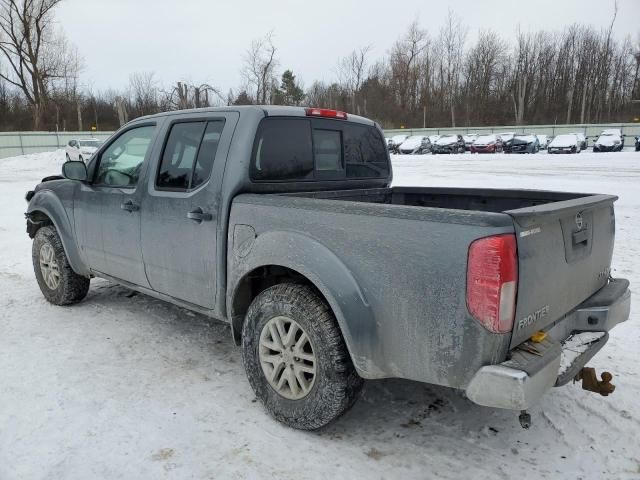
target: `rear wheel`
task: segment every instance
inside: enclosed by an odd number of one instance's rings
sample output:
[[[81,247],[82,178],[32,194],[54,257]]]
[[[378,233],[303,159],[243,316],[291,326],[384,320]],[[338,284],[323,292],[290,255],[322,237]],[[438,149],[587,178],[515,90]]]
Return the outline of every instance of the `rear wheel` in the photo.
[[[348,410],[357,399],[364,382],[356,373],[335,318],[326,303],[309,286],[294,284],[280,284],[263,291],[252,303],[246,316],[242,334],[243,360],[248,379],[256,395],[270,414],[277,420],[291,427],[306,430],[315,430],[328,424]]]
[[[79,302],[85,297],[89,289],[90,279],[77,274],[71,269],[58,234],[53,226],[44,226],[38,230],[33,241],[32,250],[32,258],[34,270],[39,287],[47,301],[56,305],[66,305]]]

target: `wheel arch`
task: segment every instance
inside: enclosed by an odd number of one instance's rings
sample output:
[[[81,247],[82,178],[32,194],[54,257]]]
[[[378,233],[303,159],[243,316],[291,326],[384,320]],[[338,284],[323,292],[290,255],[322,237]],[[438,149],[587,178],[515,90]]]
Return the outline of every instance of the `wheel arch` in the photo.
[[[70,266],[77,274],[87,276],[89,275],[89,271],[81,257],[79,250],[76,243],[72,224],[62,203],[58,197],[51,190],[42,190],[37,192],[31,200],[26,213],[28,225],[28,232],[30,237],[33,238],[39,229],[46,225],[52,225],[56,230],[60,238]]]
[[[352,360],[360,376],[367,378],[379,378],[384,376],[374,360],[373,352],[379,344],[374,316],[370,305],[353,275],[340,259],[326,247],[315,240],[299,233],[287,232],[269,232],[256,238],[250,253],[245,258],[239,259],[235,256],[235,252],[230,254],[230,264],[233,271],[227,298],[227,313],[230,320],[234,342],[239,343],[242,327],[247,309],[253,300],[263,291],[273,285],[286,282],[301,283],[311,286],[329,306],[336,318],[342,335]]]

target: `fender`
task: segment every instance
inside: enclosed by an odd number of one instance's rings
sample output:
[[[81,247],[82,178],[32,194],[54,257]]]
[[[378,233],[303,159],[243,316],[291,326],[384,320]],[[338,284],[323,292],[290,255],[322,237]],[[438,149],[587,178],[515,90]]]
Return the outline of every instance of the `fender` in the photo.
[[[47,215],[55,227],[60,237],[71,268],[79,275],[89,276],[90,272],[83,260],[81,256],[75,240],[73,225],[67,214],[67,210],[63,205],[59,198],[52,190],[46,189],[36,191],[28,206],[27,215],[37,211]]]
[[[228,318],[232,319],[232,311],[233,301],[239,284],[246,275],[257,268],[272,265],[282,266],[295,271],[307,278],[324,296],[336,317],[350,355],[358,373],[364,378],[381,378],[387,376],[377,364],[375,360],[381,356],[376,346],[380,345],[377,326],[372,310],[365,296],[351,272],[333,252],[316,240],[297,232],[285,231],[266,232],[254,238],[248,248],[246,242],[232,247],[229,254],[229,288],[227,292],[227,302]]]

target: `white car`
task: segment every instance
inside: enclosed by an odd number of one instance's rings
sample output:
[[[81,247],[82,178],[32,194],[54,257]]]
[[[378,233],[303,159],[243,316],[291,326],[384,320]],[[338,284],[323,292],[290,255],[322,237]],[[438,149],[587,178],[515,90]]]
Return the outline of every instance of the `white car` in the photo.
[[[549,144],[547,150],[548,154],[555,153],[580,153],[580,146],[578,138],[575,134],[562,134],[556,136]]]
[[[67,160],[80,161],[88,161],[101,145],[102,143],[99,139],[91,138],[81,138],[79,139],[74,139],[70,140],[65,148]]]
[[[431,149],[431,144],[427,136],[415,135],[417,136],[412,136],[405,140],[398,148],[399,153],[404,154],[417,154],[428,153]]]

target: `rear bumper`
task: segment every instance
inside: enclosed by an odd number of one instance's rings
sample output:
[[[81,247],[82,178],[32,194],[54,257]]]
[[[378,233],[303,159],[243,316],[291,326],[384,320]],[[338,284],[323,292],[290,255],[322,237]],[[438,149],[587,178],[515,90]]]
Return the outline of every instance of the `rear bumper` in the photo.
[[[466,392],[469,399],[478,404],[491,407],[518,410],[525,410],[539,401],[544,394],[554,386],[561,386],[571,380],[575,375],[604,345],[608,338],[607,332],[619,323],[627,320],[630,314],[631,294],[626,280],[617,280],[610,283],[545,332],[548,338],[541,344],[534,345],[542,352],[537,354],[523,352],[517,348],[512,351],[509,360],[500,364],[484,366],[478,370],[467,387]],[[572,335],[581,332],[604,332],[604,335],[595,335],[592,341],[585,340],[580,354],[576,355]]]

